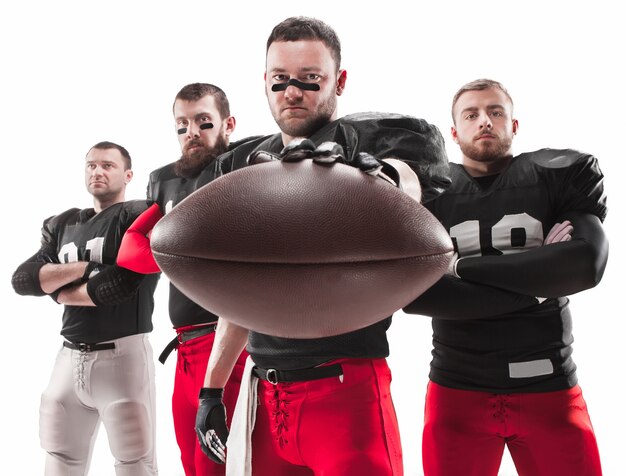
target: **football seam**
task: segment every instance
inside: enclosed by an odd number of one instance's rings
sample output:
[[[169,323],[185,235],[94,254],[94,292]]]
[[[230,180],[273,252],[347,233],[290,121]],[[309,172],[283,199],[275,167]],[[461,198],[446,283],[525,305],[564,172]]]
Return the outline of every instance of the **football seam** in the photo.
[[[267,266],[268,265],[282,266],[286,265],[295,266],[330,265],[364,264],[392,262],[406,260],[413,260],[417,259],[423,261],[434,260],[446,255],[452,254],[454,250],[450,250],[443,252],[421,255],[409,256],[405,256],[389,259],[378,259],[343,261],[332,261],[318,262],[312,261],[292,262],[288,261],[280,262],[254,261],[249,261],[222,259],[209,258],[194,256],[188,256],[152,250],[158,262],[158,257],[171,258],[180,258],[188,260],[205,261],[238,264]]]

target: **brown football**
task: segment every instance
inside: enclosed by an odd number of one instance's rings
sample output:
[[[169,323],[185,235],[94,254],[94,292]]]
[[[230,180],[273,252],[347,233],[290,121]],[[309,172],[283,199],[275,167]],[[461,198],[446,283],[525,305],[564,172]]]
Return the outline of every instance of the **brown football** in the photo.
[[[309,160],[288,163],[278,161],[245,167],[214,180],[185,199],[157,223],[151,235],[151,245],[155,259],[166,276],[188,297],[211,312],[251,330],[280,337],[311,338],[335,335],[365,327],[387,317],[416,298],[443,275],[452,256],[452,243],[445,229],[430,212],[408,195],[385,181],[343,164],[322,165]]]

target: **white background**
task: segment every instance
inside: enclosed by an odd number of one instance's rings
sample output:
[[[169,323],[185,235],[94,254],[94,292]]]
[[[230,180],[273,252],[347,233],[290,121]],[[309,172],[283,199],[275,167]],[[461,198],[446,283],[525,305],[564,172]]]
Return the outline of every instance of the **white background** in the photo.
[[[263,76],[266,38],[275,24],[291,15],[313,15],[335,27],[343,43],[343,66],[348,72],[347,89],[339,101],[340,115],[367,110],[408,113],[437,124],[446,139],[450,160],[459,161],[458,149],[449,137],[451,97],[461,84],[483,76],[503,81],[515,100],[520,129],[515,141],[516,153],[544,147],[581,149],[597,156],[605,174],[610,210],[605,224],[611,243],[611,253],[604,279],[597,288],[572,297],[576,359],[580,382],[590,410],[607,476],[625,474],[623,452],[625,419],[622,338],[625,314],[621,304],[619,272],[624,263],[621,222],[626,206],[620,182],[624,170],[623,129],[625,76],[623,71],[625,38],[621,17],[611,2],[543,1],[509,2],[403,2],[395,0],[356,3],[316,0],[284,2],[202,1],[191,0],[178,2],[148,1],[123,2],[45,1],[3,2],[0,11],[0,125],[3,168],[2,283],[0,287],[5,331],[0,348],[2,387],[0,394],[0,473],[8,475],[42,475],[43,455],[38,439],[38,403],[58,348],[61,310],[48,299],[18,297],[8,284],[14,268],[37,249],[42,219],[74,206],[92,206],[83,184],[83,157],[92,144],[107,139],[126,146],[134,159],[135,178],[128,189],[127,198],[143,198],[149,172],[180,156],[171,115],[173,97],[184,84],[201,81],[219,84],[228,94],[238,125],[234,139],[277,131],[264,98]],[[400,422],[407,475],[421,475],[420,448],[423,404],[430,357],[430,324],[427,318],[397,314],[390,332],[393,393]],[[158,421],[158,454],[161,476],[182,476],[169,407],[175,359],[171,357],[166,366],[157,365]],[[173,335],[167,313],[167,281],[163,277],[157,291],[152,342],[157,354]],[[90,475],[113,475],[112,462],[103,430],[99,437]],[[516,474],[509,460],[504,460],[501,475]]]

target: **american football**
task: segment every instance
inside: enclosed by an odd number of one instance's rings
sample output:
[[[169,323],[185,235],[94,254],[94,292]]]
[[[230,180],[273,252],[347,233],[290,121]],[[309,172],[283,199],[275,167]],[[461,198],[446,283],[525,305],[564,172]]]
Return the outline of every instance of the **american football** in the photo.
[[[239,325],[258,332],[286,338],[318,338],[349,332],[382,320],[418,297],[444,274],[453,255],[453,246],[444,228],[431,213],[407,194],[387,182],[344,164],[318,164],[309,159],[296,162],[275,161],[246,167],[222,176],[194,192],[157,223],[151,235],[151,247],[157,263],[172,283],[191,299],[208,310]]]

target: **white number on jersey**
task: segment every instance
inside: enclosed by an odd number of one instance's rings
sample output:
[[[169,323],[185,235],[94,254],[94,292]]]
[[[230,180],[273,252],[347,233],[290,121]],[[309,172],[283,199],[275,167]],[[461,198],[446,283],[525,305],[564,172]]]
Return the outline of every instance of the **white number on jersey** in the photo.
[[[93,261],[102,263],[102,259],[104,243],[104,237],[97,237],[87,241],[85,248],[86,252],[85,261]],[[58,255],[60,263],[78,262],[78,248],[73,241],[62,246]]]
[[[511,215],[506,215],[490,229],[491,243],[485,244],[484,248],[491,247],[505,254],[517,253],[541,246],[543,242],[543,230],[541,222],[526,213]],[[454,226],[450,230],[450,236],[455,239],[458,251],[460,257],[482,256],[480,237],[480,226],[478,220],[469,220]],[[515,238],[522,235],[521,239]]]

